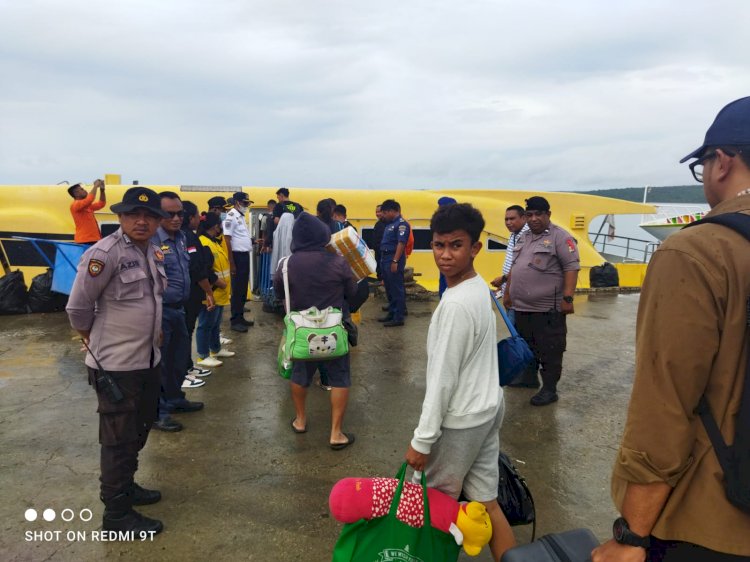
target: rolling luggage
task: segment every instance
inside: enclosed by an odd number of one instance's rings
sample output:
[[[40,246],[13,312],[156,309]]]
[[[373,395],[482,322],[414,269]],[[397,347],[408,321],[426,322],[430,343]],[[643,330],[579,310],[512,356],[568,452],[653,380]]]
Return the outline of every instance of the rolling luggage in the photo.
[[[575,529],[559,533],[546,535],[531,543],[513,548],[505,552],[500,562],[589,562],[591,558],[591,551],[600,544],[591,531],[587,529]]]

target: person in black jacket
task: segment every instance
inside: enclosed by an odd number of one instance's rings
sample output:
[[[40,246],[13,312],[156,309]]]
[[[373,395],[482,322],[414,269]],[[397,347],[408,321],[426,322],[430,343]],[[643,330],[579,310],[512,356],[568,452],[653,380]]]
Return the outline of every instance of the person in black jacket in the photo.
[[[203,300],[207,301],[209,310],[213,310],[214,304],[212,285],[216,278],[212,270],[213,257],[210,251],[202,245],[196,232],[201,219],[197,206],[189,201],[183,201],[183,209],[184,213],[182,229],[186,236],[186,245],[190,259],[189,272],[190,272],[191,288],[189,299],[185,304],[186,322],[191,341]],[[201,368],[194,365],[191,356],[187,374],[183,388],[195,388],[206,383],[199,378],[212,374],[210,370]]]

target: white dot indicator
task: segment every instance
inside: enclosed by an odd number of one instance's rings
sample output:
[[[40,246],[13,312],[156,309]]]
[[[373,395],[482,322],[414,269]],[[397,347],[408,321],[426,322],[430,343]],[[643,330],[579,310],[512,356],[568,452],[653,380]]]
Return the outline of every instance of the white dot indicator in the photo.
[[[36,520],[38,516],[37,512],[35,509],[31,508],[26,510],[24,515],[26,520],[30,522],[32,522]]]
[[[72,521],[75,515],[73,510],[68,508],[64,508],[61,512],[60,516],[63,521],[68,522]]]
[[[93,516],[92,512],[89,508],[85,508],[80,511],[80,516],[81,520],[87,522],[91,520]]]
[[[44,520],[48,522],[54,521],[55,517],[56,519],[56,514],[54,510],[50,508],[48,508],[44,510],[43,515]]]

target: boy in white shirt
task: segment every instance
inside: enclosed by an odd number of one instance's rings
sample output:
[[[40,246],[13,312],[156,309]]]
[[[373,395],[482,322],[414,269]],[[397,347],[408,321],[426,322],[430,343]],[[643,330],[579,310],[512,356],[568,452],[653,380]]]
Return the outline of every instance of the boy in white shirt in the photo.
[[[424,471],[429,485],[457,499],[463,489],[466,498],[485,504],[494,530],[490,545],[493,557],[498,562],[505,550],[515,545],[514,535],[497,502],[498,478],[499,431],[504,411],[503,391],[499,384],[496,342],[497,338],[495,318],[488,286],[473,268],[473,260],[482,247],[479,237],[485,224],[481,213],[469,204],[456,204],[439,208],[432,217],[431,223],[433,256],[440,271],[445,277],[448,287],[432,317],[428,332],[426,390],[420,419],[406,454],[406,461],[417,471]]]

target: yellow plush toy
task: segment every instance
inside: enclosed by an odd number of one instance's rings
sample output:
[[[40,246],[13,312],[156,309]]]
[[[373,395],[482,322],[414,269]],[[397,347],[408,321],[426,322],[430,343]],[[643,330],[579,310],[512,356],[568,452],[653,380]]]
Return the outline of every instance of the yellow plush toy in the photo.
[[[463,548],[467,555],[472,556],[477,556],[485,545],[489,543],[492,535],[492,526],[488,514],[484,505],[477,502],[470,502],[466,504],[461,504],[455,525],[460,531],[463,537]]]

